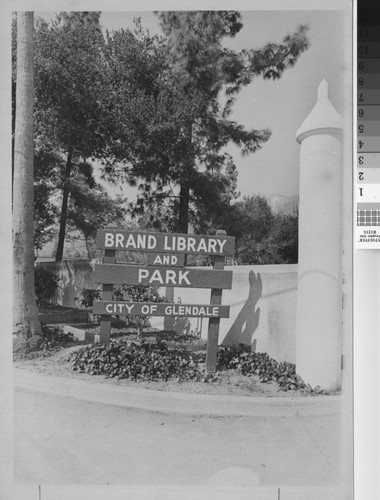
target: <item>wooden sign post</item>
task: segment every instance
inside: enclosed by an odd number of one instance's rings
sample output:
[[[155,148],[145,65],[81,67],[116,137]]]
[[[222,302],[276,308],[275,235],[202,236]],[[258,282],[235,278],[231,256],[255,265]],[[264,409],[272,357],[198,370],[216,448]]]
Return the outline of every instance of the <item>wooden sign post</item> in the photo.
[[[208,332],[206,356],[206,371],[212,373],[216,370],[217,358],[217,353],[220,323],[220,318],[210,318],[208,328]],[[221,304],[222,298],[222,289],[211,289],[211,297],[210,302],[212,305],[217,304],[217,305]],[[213,268],[219,270],[224,270],[225,256],[214,256],[214,264]],[[225,231],[220,230],[215,234],[220,235],[226,235]]]
[[[225,231],[218,231],[215,236],[121,231],[111,226],[97,231],[97,247],[104,250],[103,264],[95,264],[95,282],[102,284],[102,300],[94,302],[93,313],[101,315],[101,323],[100,342],[110,343],[111,315],[132,316],[194,317],[209,319],[206,360],[206,368],[208,372],[215,372],[216,366],[220,318],[229,317],[229,306],[221,306],[223,289],[232,289],[232,271],[224,271],[225,255],[234,255],[234,238],[227,236]],[[206,305],[193,304],[149,303],[114,301],[113,296],[114,285],[148,285],[172,287],[211,288],[210,304]],[[147,265],[133,264],[118,264],[115,260],[116,250],[143,252],[148,254]],[[214,256],[214,269],[202,269],[195,267],[185,267],[185,254],[205,254]]]
[[[111,326],[111,317],[108,315],[102,315],[100,323],[100,342],[103,343],[108,344],[110,340]],[[102,299],[105,301],[113,299],[113,284],[102,284]],[[115,263],[115,250],[105,250],[104,252],[103,263],[107,264],[111,264]],[[112,230],[116,229],[116,226],[110,225],[107,227]]]

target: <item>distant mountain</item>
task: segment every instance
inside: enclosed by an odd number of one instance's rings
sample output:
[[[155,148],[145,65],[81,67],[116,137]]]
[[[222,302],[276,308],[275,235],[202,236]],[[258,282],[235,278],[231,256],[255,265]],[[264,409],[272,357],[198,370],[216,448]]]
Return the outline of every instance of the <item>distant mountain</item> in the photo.
[[[271,196],[267,198],[267,200],[274,214],[275,213],[282,213],[286,215],[293,215],[298,208],[299,200],[299,196],[288,196],[276,194]]]

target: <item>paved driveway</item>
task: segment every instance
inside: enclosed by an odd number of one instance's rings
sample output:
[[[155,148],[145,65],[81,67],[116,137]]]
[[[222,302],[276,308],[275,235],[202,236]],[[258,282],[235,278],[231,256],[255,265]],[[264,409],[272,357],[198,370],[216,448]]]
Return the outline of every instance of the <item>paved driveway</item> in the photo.
[[[173,485],[227,484],[235,486],[302,486],[306,487],[338,485],[346,459],[341,453],[342,424],[340,415],[276,417],[197,416],[139,410],[82,401],[74,398],[19,388],[14,393],[14,465],[16,483],[50,484]]]

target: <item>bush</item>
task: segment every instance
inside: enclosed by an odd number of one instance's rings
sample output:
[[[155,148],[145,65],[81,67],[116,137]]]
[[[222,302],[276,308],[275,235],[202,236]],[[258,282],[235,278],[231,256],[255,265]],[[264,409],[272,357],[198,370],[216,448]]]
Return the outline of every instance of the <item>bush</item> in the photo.
[[[164,302],[168,300],[165,297],[160,295],[158,287],[154,286],[138,285],[122,285],[119,287],[115,287],[113,294],[113,300],[120,301],[145,302]],[[93,307],[94,300],[101,300],[102,292],[100,289],[84,288],[81,294],[81,298],[77,298],[82,306],[89,308]]]
[[[83,307],[87,308],[92,308],[94,300],[100,300],[102,291],[98,289],[92,289],[84,288],[81,294],[81,298],[77,298],[74,300],[78,300]]]
[[[236,344],[232,346],[220,347],[218,351],[218,364],[220,369],[236,369],[244,375],[257,374],[263,383],[273,382],[277,382],[281,390],[285,391],[292,390],[309,390],[311,389],[296,372],[294,364],[286,362],[279,363],[266,353],[259,353],[251,352],[250,347],[242,344]]]
[[[134,343],[130,344],[125,341],[112,342],[107,346],[100,344],[87,346],[73,353],[70,358],[72,369],[94,375],[104,375],[108,377],[122,378],[138,381],[167,381],[174,378],[179,382],[192,380],[205,382],[221,380],[219,374],[207,374],[199,365],[205,362],[205,353],[192,353],[182,349],[172,349],[160,340],[154,343],[143,342],[138,344]],[[282,391],[301,390],[319,394],[324,392],[317,388],[314,390],[303,381],[296,373],[294,364],[288,363],[279,363],[264,353],[255,353],[250,351],[248,346],[238,345],[218,348],[218,367],[220,371],[232,369],[237,371],[244,375],[258,375],[262,383],[276,382]]]
[[[58,276],[41,266],[36,266],[34,270],[35,286],[35,292],[36,298],[38,303],[46,302],[53,297],[57,288],[59,280]]]
[[[64,347],[66,347],[68,343],[74,342],[75,339],[72,333],[64,333],[59,328],[49,327],[42,325],[42,335],[39,335],[24,339],[14,342],[13,348],[14,360],[23,359],[41,358],[50,356]]]
[[[122,285],[117,288],[115,288],[114,294],[114,300],[122,300],[136,302],[166,302],[167,298],[159,294],[159,289],[157,286],[139,285]]]
[[[173,379],[178,381],[215,382],[221,379],[222,371],[232,369],[246,376],[257,375],[262,383],[277,382],[281,391],[298,390],[312,394],[327,394],[319,387],[313,388],[304,382],[296,372],[294,364],[285,362],[279,363],[264,353],[257,353],[251,352],[249,347],[241,344],[219,348],[217,357],[219,373],[207,374],[201,365],[205,362],[205,352],[196,353],[177,348],[172,349],[161,340],[154,342],[128,343],[122,340],[118,342],[111,340],[109,345],[98,344],[87,346],[71,354],[70,361],[73,370],[86,373],[136,381],[166,381]]]
[[[184,334],[185,335],[190,334],[191,325],[190,321],[188,317],[174,317],[173,319],[172,330],[180,334]],[[181,304],[182,302],[181,298],[178,298],[178,304]]]
[[[103,375],[120,379],[128,379],[136,381],[167,381],[172,378],[181,381],[207,381],[211,376],[206,375],[199,367],[199,363],[204,361],[205,355],[192,353],[177,349],[170,349],[162,342],[152,343],[142,342],[141,344],[111,341],[109,345],[98,344],[87,346],[73,353],[70,357],[71,364],[73,370],[88,373],[94,375]]]

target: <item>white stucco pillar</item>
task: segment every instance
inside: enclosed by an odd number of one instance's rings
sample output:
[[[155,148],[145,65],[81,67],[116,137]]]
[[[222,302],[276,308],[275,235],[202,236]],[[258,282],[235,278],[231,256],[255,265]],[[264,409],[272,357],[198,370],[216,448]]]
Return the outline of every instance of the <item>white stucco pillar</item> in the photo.
[[[299,237],[299,252],[296,331],[296,372],[309,384],[328,390],[340,388],[341,374],[342,283],[341,271],[342,263],[342,141],[343,120],[329,100],[328,83],[323,79],[318,88],[318,96],[316,104],[296,133],[296,139],[301,144],[300,159]]]

